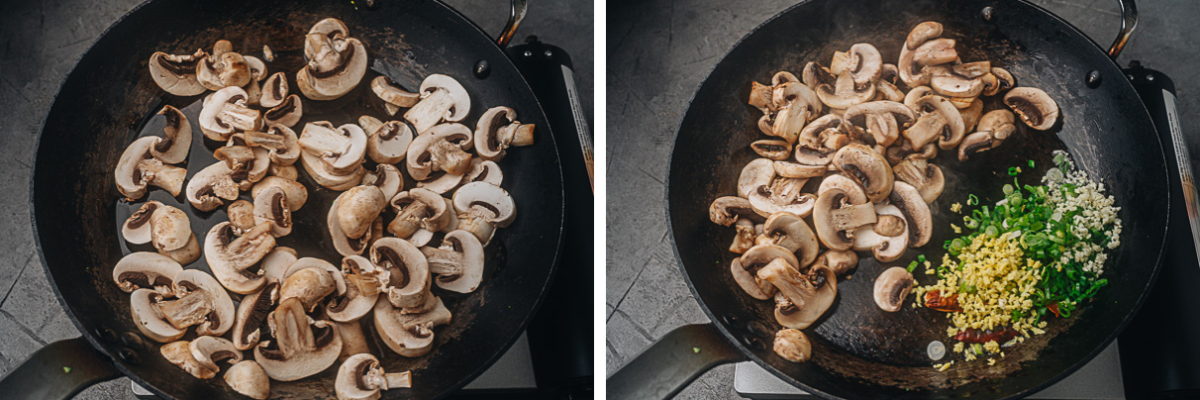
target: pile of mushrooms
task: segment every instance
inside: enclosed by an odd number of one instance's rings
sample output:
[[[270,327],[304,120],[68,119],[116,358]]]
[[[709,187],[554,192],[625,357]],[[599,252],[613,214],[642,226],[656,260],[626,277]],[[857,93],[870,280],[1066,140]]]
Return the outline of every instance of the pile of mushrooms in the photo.
[[[153,80],[166,92],[178,96],[197,96],[212,90],[204,99],[198,125],[203,136],[221,144],[212,153],[218,161],[200,170],[185,184],[187,169],[175,166],[188,160],[193,128],[182,112],[168,105],[160,112],[168,121],[163,135],[139,138],[127,148],[116,167],[117,188],[131,203],[145,197],[149,185],[160,187],[178,199],[180,192],[197,212],[224,209],[228,218],[205,233],[202,249],[185,211],[156,201],[146,201],[120,228],[130,245],[153,244],[155,251],[137,251],[122,258],[113,269],[113,281],[131,296],[130,312],[142,334],[159,343],[162,357],[199,379],[211,379],[225,367],[224,381],[237,392],[256,399],[268,398],[270,380],[291,381],[313,376],[341,361],[335,385],[338,399],[375,399],[384,390],[412,386],[410,372],[384,373],[377,355],[370,353],[360,319],[371,318],[380,341],[400,357],[422,357],[433,349],[436,327],[451,323],[452,316],[437,291],[469,293],[479,288],[484,279],[485,249],[499,228],[507,227],[517,215],[514,200],[501,186],[503,175],[499,163],[509,147],[533,145],[533,125],[519,122],[515,110],[500,105],[484,112],[473,128],[463,124],[472,107],[469,94],[453,77],[437,74],[427,76],[416,93],[406,91],[384,76],[363,83],[368,57],[366,48],[339,19],[319,20],[303,39],[306,64],[294,75],[300,94],[290,93],[285,72],[268,75],[265,61],[233,51],[232,42],[218,40],[212,51],[181,55],[156,52],[148,63]],[[300,182],[297,161],[313,181],[328,190],[341,192],[329,209],[323,230],[342,259],[334,260],[298,256],[297,250],[277,245],[276,240],[304,227],[294,226],[292,216],[305,205],[310,189]],[[406,108],[401,120],[384,120],[368,114],[345,124],[314,120],[293,131],[303,115],[302,94],[309,101],[333,101],[362,84],[368,83],[391,117]],[[203,256],[212,273],[185,268]],[[405,174],[417,183],[405,189]],[[182,340],[194,326],[195,339]]]
[[[846,52],[837,51],[827,68],[816,61],[805,64],[799,78],[788,70],[775,73],[768,85],[751,81],[748,103],[763,113],[756,126],[771,139],[756,140],[750,147],[760,157],[743,166],[737,185],[737,195],[716,198],[709,209],[712,222],[737,229],[729,251],[741,255],[729,265],[733,280],[755,299],[776,301],[776,321],[784,328],[775,336],[775,352],[785,359],[800,363],[811,356],[810,344],[802,331],[823,316],[837,295],[837,277],[849,278],[861,255],[886,263],[898,260],[908,248],[922,248],[932,236],[930,204],[938,198],[946,184],[941,168],[933,163],[940,151],[951,151],[960,161],[997,147],[1017,131],[1017,118],[1033,130],[1047,130],[1057,124],[1058,106],[1042,89],[1015,86],[1013,75],[988,61],[963,62],[952,38],[941,38],[942,24],[926,21],[913,28],[903,44],[896,64],[885,63],[878,49],[867,43],[854,44]],[[888,270],[875,281],[875,301],[883,311],[896,312],[913,283],[913,276],[900,266]],[[982,97],[1001,96],[1006,107],[985,112]]]

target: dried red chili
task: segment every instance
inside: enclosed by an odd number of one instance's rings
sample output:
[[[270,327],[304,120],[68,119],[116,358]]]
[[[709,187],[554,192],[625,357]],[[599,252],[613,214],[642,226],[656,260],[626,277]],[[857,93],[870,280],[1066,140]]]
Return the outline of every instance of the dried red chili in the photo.
[[[998,330],[988,330],[986,331],[974,328],[965,329],[954,336],[955,340],[968,343],[985,343],[991,341],[995,341],[999,343],[1004,343],[1016,337],[1020,333],[1008,327]]]
[[[1060,317],[1060,313],[1057,301],[1056,303],[1051,303],[1051,304],[1047,306],[1047,309],[1053,313],[1056,317]]]
[[[960,312],[963,310],[957,301],[957,293],[946,297],[941,297],[941,290],[938,291],[930,291],[925,293],[924,305],[928,308],[944,312]]]

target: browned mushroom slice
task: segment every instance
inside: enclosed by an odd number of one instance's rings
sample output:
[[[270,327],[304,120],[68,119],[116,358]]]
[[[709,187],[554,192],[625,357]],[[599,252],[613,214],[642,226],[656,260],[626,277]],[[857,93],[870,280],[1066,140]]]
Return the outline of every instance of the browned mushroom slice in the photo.
[[[890,205],[880,204],[875,206],[877,217],[876,223],[858,227],[854,234],[853,251],[871,251],[878,262],[891,262],[900,258],[907,249],[909,235],[906,222],[904,217],[897,207]]]
[[[232,335],[234,347],[241,351],[249,350],[256,345],[264,335],[268,325],[266,320],[269,312],[278,304],[280,284],[277,278],[271,277],[265,285],[258,291],[243,297],[238,307]],[[265,336],[270,337],[269,332]]]
[[[916,248],[924,246],[930,239],[932,232],[932,216],[928,205],[923,199],[919,191],[909,184],[902,182],[896,182],[892,192],[888,199],[890,203],[900,209],[906,220],[909,233],[909,246]]]
[[[892,167],[897,179],[913,186],[920,192],[922,199],[927,203],[931,203],[938,198],[944,189],[945,179],[940,167],[936,165],[929,163],[924,159],[916,157],[911,157]]]
[[[127,199],[136,200],[144,196],[147,190],[147,185],[153,185],[165,189],[173,196],[177,196],[182,188],[186,173],[186,169],[165,164],[151,154],[152,147],[162,139],[158,137],[150,136],[137,139],[125,149],[118,162],[114,172],[117,188]]]
[[[868,198],[873,202],[877,202],[887,198],[892,189],[894,178],[892,170],[886,159],[880,154],[869,147],[859,144],[851,144],[841,149],[834,157],[832,164],[849,178],[862,187]]]
[[[844,276],[858,265],[858,256],[854,251],[848,250],[841,251],[835,250],[825,250],[818,258],[815,262],[820,265],[825,265],[835,272],[836,276]]]
[[[786,360],[797,363],[806,361],[811,358],[811,344],[803,332],[799,330],[790,328],[778,331],[773,342],[773,351],[778,355]]]
[[[274,328],[273,340],[263,342],[254,348],[255,359],[271,379],[286,382],[293,381],[313,375],[331,366],[337,358],[341,350],[342,342],[336,326],[331,322],[323,320],[314,321],[306,315],[299,299],[291,298],[282,301],[278,307],[268,316]]]
[[[788,328],[805,329],[822,316],[825,311],[832,305],[837,293],[837,279],[833,271],[826,266],[816,265],[810,268],[807,274],[802,274],[782,259],[775,259],[759,270],[756,276],[768,281],[778,289],[780,294],[791,302],[791,307],[777,307],[776,312],[777,322]]]
[[[1055,101],[1041,89],[1025,87],[1011,89],[1004,97],[1004,103],[1018,115],[1030,127],[1037,130],[1048,130],[1056,124],[1059,113],[1059,108]]]
[[[860,226],[875,223],[876,217],[874,206],[870,203],[851,204],[847,193],[834,187],[819,196],[813,210],[814,227],[819,239],[826,247],[836,250],[848,250],[853,243],[852,233]]]
[[[855,105],[870,101],[875,95],[876,85],[867,85],[862,88],[856,87],[853,77],[847,72],[843,72],[837,79],[834,85],[823,83],[819,85],[814,89],[821,102],[833,109],[845,110]]]
[[[876,304],[883,310],[889,312],[895,312],[899,310],[903,304],[904,300],[913,286],[914,278],[904,267],[891,267],[885,271],[876,279],[873,292]]]
[[[118,287],[127,293],[131,293],[135,290],[141,288],[152,289],[159,294],[166,297],[173,297],[173,277],[183,270],[180,264],[168,257],[154,252],[135,252],[121,258],[113,268],[113,278]]]
[[[935,140],[941,149],[948,150],[957,146],[964,136],[965,128],[961,115],[956,107],[950,102],[941,96],[929,95],[916,100],[915,104],[921,112],[924,112],[913,126],[903,132],[904,136],[910,141],[915,148],[921,148]]]
[[[914,122],[916,117],[912,110],[903,104],[895,101],[882,100],[863,103],[849,108],[843,116],[845,123],[841,125],[842,129],[848,132],[852,138],[861,139],[866,139],[865,142],[887,147],[891,145],[899,138],[901,130],[906,128]]]
[[[196,72],[198,63],[207,56],[204,51],[197,49],[194,54],[175,55],[162,52],[155,52],[151,57],[148,64],[151,76],[156,84],[165,91],[175,96],[194,96],[203,93],[207,90],[197,79]]]
[[[209,231],[205,240],[204,253],[213,274],[222,285],[231,291],[241,294],[248,294],[259,290],[266,281],[264,277],[251,270],[276,244],[269,224],[260,224],[238,236],[229,222],[224,222],[215,226]]]
[[[379,399],[381,390],[412,387],[410,371],[395,373],[386,373],[378,360],[372,354],[357,354],[350,357],[339,367],[335,383],[335,389],[339,400],[368,400]]]
[[[758,140],[750,144],[751,149],[756,153],[762,157],[778,161],[786,160],[791,154],[792,146],[787,141],[781,140]]]
[[[269,378],[261,366],[256,361],[250,360],[244,360],[239,362],[226,371],[224,379],[229,386],[237,392],[248,397],[259,400],[264,400],[268,398],[270,394],[270,385]]]
[[[762,234],[757,237],[756,244],[770,244],[779,246],[789,250],[797,255],[798,263],[796,268],[804,268],[808,266],[816,259],[819,248],[819,244],[816,236],[807,223],[795,214],[782,212],[773,214],[766,220]]]

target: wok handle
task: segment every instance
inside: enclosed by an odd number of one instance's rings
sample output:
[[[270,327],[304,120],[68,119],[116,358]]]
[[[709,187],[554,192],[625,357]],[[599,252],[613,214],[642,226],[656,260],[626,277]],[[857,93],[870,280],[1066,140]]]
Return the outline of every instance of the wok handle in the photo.
[[[716,366],[727,363],[741,361],[746,359],[727,338],[721,334],[713,323],[686,325],[670,332],[606,379],[607,397],[615,399],[665,399],[674,396],[703,373]]]
[[[18,399],[68,399],[84,389],[96,383],[113,379],[122,376],[109,359],[94,348],[82,337],[52,343],[38,350],[20,365],[0,379],[0,397]]]
[[[1107,53],[1110,58],[1115,61],[1127,43],[1137,26],[1138,14],[1135,0],[1118,0],[1121,7],[1121,27],[1116,38],[1110,47]]]
[[[511,5],[509,18],[507,23],[496,40],[496,42],[501,48],[505,48],[514,36],[516,31],[526,15],[528,7],[528,0],[511,0]]]

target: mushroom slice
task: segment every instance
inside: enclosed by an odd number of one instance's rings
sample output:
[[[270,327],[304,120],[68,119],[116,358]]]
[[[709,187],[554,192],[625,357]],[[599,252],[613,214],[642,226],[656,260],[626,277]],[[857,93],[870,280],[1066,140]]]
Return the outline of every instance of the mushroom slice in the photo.
[[[915,248],[924,246],[930,239],[932,232],[932,218],[928,204],[923,199],[919,191],[909,184],[902,182],[897,182],[892,193],[888,198],[889,202],[900,210],[904,215],[909,234],[909,245]]]
[[[223,162],[217,162],[196,173],[188,183],[186,192],[189,203],[200,211],[210,211],[222,205],[226,201],[236,200],[239,194],[239,188],[232,178],[233,171]]]
[[[847,71],[838,76],[835,84],[831,85],[824,83],[817,86],[814,90],[821,102],[833,109],[845,110],[855,105],[869,101],[875,96],[876,85],[867,85],[862,88],[860,88],[855,85],[853,76]]]
[[[962,117],[964,124],[964,132],[968,132],[975,129],[983,114],[983,101],[975,97],[966,108],[960,110],[960,114]]]
[[[256,362],[252,360],[244,360],[235,364],[227,370],[224,376],[224,380],[234,391],[251,398],[259,400],[264,400],[268,398],[270,394],[269,378],[261,366]]]
[[[775,288],[770,283],[756,275],[758,271],[770,262],[777,259],[782,259],[794,268],[799,268],[799,262],[794,252],[786,248],[767,243],[756,245],[748,250],[730,266],[734,279],[742,289],[756,299],[765,300],[770,298],[775,292]]]
[[[417,182],[417,187],[427,189],[439,194],[444,194],[453,190],[462,182],[464,175],[455,175],[446,173],[442,171],[438,171],[433,173],[425,180]]]
[[[785,161],[774,161],[773,167],[777,175],[784,178],[811,178],[823,176],[827,171],[827,166],[799,164]]]
[[[900,130],[908,127],[916,120],[916,116],[910,108],[901,103],[894,101],[883,100],[859,104],[849,108],[843,116],[845,123],[839,126],[853,138],[860,138],[871,137],[870,143],[886,147],[891,145],[899,138]]]
[[[294,164],[300,156],[301,150],[296,133],[286,126],[276,125],[269,127],[266,132],[258,131],[247,131],[244,136],[247,145],[257,149],[267,149],[271,164],[287,166]]]
[[[184,246],[176,250],[164,251],[160,250],[159,253],[166,256],[183,265],[187,265],[197,260],[201,255],[201,249],[195,235],[191,235]]]
[[[440,230],[448,221],[447,213],[451,212],[440,195],[427,189],[417,188],[408,191],[399,193],[390,200],[391,205],[398,215],[389,225],[388,230],[400,238],[408,238],[419,229],[434,231]]]
[[[471,131],[464,125],[455,123],[436,125],[429,129],[412,141],[407,150],[406,161],[407,170],[415,180],[426,180],[434,171],[444,171],[450,174],[457,175],[465,174],[470,168],[471,155],[468,151],[473,147]]]
[[[798,268],[804,268],[811,264],[817,257],[819,250],[819,244],[816,236],[806,223],[798,216],[790,213],[782,212],[771,215],[766,221],[762,234],[757,237],[756,244],[772,244],[785,248],[794,253],[798,254]]]
[[[800,132],[794,154],[795,159],[801,164],[827,166],[831,160],[833,153],[845,145],[850,139],[840,130],[843,120],[840,115],[829,114],[818,118],[810,123]]]
[[[198,81],[196,76],[197,64],[206,57],[206,53],[199,49],[193,54],[177,55],[161,52],[155,52],[151,57],[148,64],[151,76],[156,84],[165,91],[175,96],[194,96],[205,92],[206,88]]]
[[[346,236],[351,239],[361,239],[376,218],[386,206],[388,202],[379,187],[362,185],[350,189],[339,196],[337,212],[339,225]]]
[[[991,111],[980,119],[978,131],[967,136],[959,145],[958,156],[960,161],[965,161],[971,156],[997,147],[1016,130],[1015,118],[1012,112],[1002,109]]]
[[[932,110],[932,108],[924,105],[918,105],[917,100],[930,95],[935,95],[932,89],[927,86],[920,86],[912,88],[905,96],[904,104],[914,111],[918,117]]]
[[[258,291],[243,297],[236,311],[236,319],[232,328],[233,345],[236,349],[245,351],[250,349],[259,343],[267,326],[266,318],[271,310],[279,302],[280,290],[279,277],[268,277],[265,285]],[[268,261],[264,259],[264,264]]]
[[[866,43],[859,43],[852,45],[848,53],[848,59],[847,70],[853,79],[854,84],[859,87],[872,84],[879,79],[881,74],[883,65],[882,58],[879,52],[873,45]]]
[[[312,179],[324,188],[335,191],[343,191],[358,185],[366,171],[361,164],[357,165],[351,172],[343,174],[336,173],[331,171],[326,163],[317,156],[307,152],[302,152],[300,161],[305,170]]]
[[[534,140],[533,133],[535,124],[523,124],[516,119],[516,112],[512,108],[499,106],[489,109],[478,120],[474,134],[474,146],[480,157],[492,161],[498,161],[504,157],[506,149],[511,146],[528,146],[533,144]]]
[[[1015,87],[1015,78],[1005,69],[998,67],[991,68],[991,73],[996,78],[998,87],[995,93],[1003,92]]]
[[[374,309],[374,322],[379,338],[392,350],[403,357],[419,357],[428,353],[432,348],[434,336],[433,327],[447,324],[451,322],[452,316],[440,298],[435,298],[433,308],[429,311],[417,314],[405,314],[386,301],[378,300]]]
[[[284,280],[281,284],[279,297],[281,302],[291,299],[298,299],[307,311],[313,311],[321,301],[338,290],[338,286],[332,274],[339,274],[334,266],[323,260],[311,257],[305,257],[297,260],[290,268]],[[343,288],[347,289],[343,283]]]
[[[192,140],[192,128],[186,116],[174,106],[166,105],[157,113],[164,116],[166,124],[163,136],[150,147],[151,154],[165,164],[176,164],[186,161]]]
[[[503,182],[503,173],[499,165],[492,161],[477,159],[472,159],[470,171],[464,177],[465,183],[478,182],[486,182],[498,186]]]
[[[194,357],[190,349],[190,342],[186,341],[175,341],[160,347],[160,352],[166,360],[187,372],[193,376],[200,379],[209,379],[215,376],[217,370],[208,368],[200,364]]]
[[[348,358],[339,368],[335,382],[335,389],[339,400],[374,400],[380,398],[380,390],[411,387],[411,375],[409,371],[397,373],[386,373],[380,365],[379,361],[372,354],[357,354]]]
[[[464,185],[455,192],[453,198],[453,204],[461,219],[464,214],[470,217],[478,218],[497,227],[506,227],[515,219],[516,209],[512,198],[507,191],[500,187],[486,182],[474,182]],[[432,231],[439,231],[440,227],[436,229],[429,227],[425,228]]]
[[[326,306],[326,314],[335,322],[349,322],[358,320],[371,311],[380,293],[378,284],[374,286],[375,291],[363,293],[358,283],[346,285],[346,290],[344,294],[333,294]],[[352,270],[364,265],[370,265],[370,261],[360,256],[346,256],[342,261],[342,271]],[[352,264],[356,267],[348,267],[347,264]],[[371,265],[372,270],[376,269]],[[360,281],[363,279],[355,278]]]
[[[420,88],[421,99],[404,114],[404,118],[410,122],[418,134],[422,134],[443,120],[450,122],[462,121],[469,112],[471,105],[469,95],[459,82],[449,76],[438,74],[431,74],[424,79]]]
[[[892,189],[894,178],[892,170],[886,159],[880,154],[869,147],[859,144],[851,144],[841,149],[835,154],[832,164],[849,178],[862,187],[870,202],[877,202],[887,198]]]
[[[152,340],[162,343],[174,341],[184,336],[187,332],[186,328],[176,328],[166,320],[157,303],[163,299],[163,295],[151,289],[142,288],[133,291],[130,300],[130,307],[133,320],[141,333],[145,335]],[[202,304],[196,305],[199,311],[211,311],[211,304]]]
[[[302,208],[307,199],[307,189],[301,184],[291,179],[275,176],[269,176],[264,178],[252,187],[251,192],[252,197],[257,199],[266,189],[278,187],[284,193],[287,203],[288,208],[293,212],[297,211]]]
[[[1059,109],[1055,101],[1041,89],[1025,87],[1011,89],[1004,97],[1004,103],[1018,115],[1031,128],[1044,131],[1054,126],[1058,119]]]
[[[364,234],[358,238],[351,238],[346,235],[346,230],[340,226],[340,203],[344,202],[347,197],[348,191],[342,193],[335,199],[328,212],[326,221],[329,234],[334,246],[338,253],[344,256],[359,255],[369,246],[369,236]]]
[[[820,196],[831,189],[838,189],[843,191],[848,197],[848,201],[852,204],[858,204],[867,203],[869,199],[861,187],[854,181],[842,174],[833,174],[824,178],[818,188],[817,195]]]
[[[908,244],[908,231],[904,216],[896,206],[882,204],[876,204],[875,209],[877,216],[877,223],[859,226],[854,234],[853,251],[871,251],[878,262],[891,262],[896,260],[904,254]]]
[[[406,91],[398,86],[387,76],[380,75],[373,79],[371,83],[371,89],[376,95],[386,103],[396,107],[405,107],[403,108],[413,107],[421,98],[419,93],[414,93]],[[394,115],[394,112],[389,112],[389,115]]]
[[[371,246],[370,259],[374,266],[388,273],[389,278],[383,291],[387,293],[387,303],[394,307],[403,308],[411,308],[420,306],[426,301],[430,291],[431,278],[429,266],[423,253],[414,245],[408,242],[397,238],[386,237],[378,240]]]
[[[273,127],[281,126],[284,127],[291,127],[298,123],[303,114],[303,104],[299,96],[293,94],[285,97],[283,101],[276,106],[269,109],[263,113],[263,121],[266,126]]]
[[[137,139],[126,148],[119,160],[115,169],[116,183],[118,190],[129,200],[137,200],[145,195],[147,184],[157,186],[166,190],[173,196],[177,196],[182,188],[187,171],[183,168],[167,165],[151,155],[151,148],[162,139],[158,137],[149,136]]]
[[[957,98],[973,98],[979,96],[983,91],[984,87],[983,80],[978,77],[971,78],[957,73],[955,67],[945,66],[930,67],[930,87],[936,93],[943,96]]]
[[[934,95],[928,95],[915,101],[918,111],[923,113],[911,127],[903,132],[904,136],[909,140],[914,148],[921,148],[937,139],[938,146],[945,151],[957,146],[964,136],[965,126],[961,115],[956,107],[951,102],[940,96]]]
[[[264,222],[247,231],[243,232],[241,236],[237,236],[233,227],[229,222],[223,222],[213,227],[207,234],[204,249],[205,257],[213,274],[222,285],[231,291],[241,294],[248,294],[259,290],[266,281],[265,277],[251,270],[275,245],[275,238],[271,234],[271,225]]]
[[[281,281],[286,278],[288,269],[297,259],[297,254],[295,250],[289,247],[277,246],[261,260],[260,269],[265,277],[269,280],[273,279],[277,281]]]
[[[234,344],[230,341],[221,337],[205,336],[200,336],[190,342],[189,347],[193,357],[201,366],[211,370],[216,371],[220,369],[219,362],[226,362],[232,365],[242,361],[242,354],[240,350],[234,347]]]
[[[315,100],[331,100],[341,97],[358,85],[366,71],[368,59],[368,55],[364,46],[358,39],[350,38],[346,26],[332,17],[317,23],[306,35],[304,45],[304,54],[308,62],[296,75],[297,86],[307,98]],[[334,23],[325,22],[330,20],[338,22]],[[325,27],[336,26],[330,30]]]
[[[835,86],[838,74],[834,74],[828,69],[824,67],[817,62],[808,62],[804,67],[802,71],[802,82],[812,90],[816,90],[818,86],[824,85]]]
[[[262,93],[258,103],[263,107],[273,108],[283,103],[284,99],[289,96],[288,80],[284,72],[276,72],[266,79],[262,87]]]
[[[149,201],[144,204],[128,218],[122,225],[122,237],[128,242],[132,244],[145,244],[150,242],[152,238],[152,233],[150,223],[151,216],[159,207],[163,207],[163,204],[157,201]]]
[[[813,265],[806,274],[802,274],[782,259],[775,259],[759,270],[757,276],[778,288],[780,294],[791,303],[791,307],[777,307],[776,312],[777,321],[786,328],[805,329],[818,319],[831,305],[837,295],[837,283],[836,276],[832,270],[822,265]]]
[[[247,107],[248,94],[241,88],[236,86],[230,86],[218,90],[206,100],[200,114],[199,121],[202,132],[210,139],[224,142],[237,130],[251,130],[258,129],[262,123],[260,111]]]
[[[406,124],[399,121],[389,121],[372,130],[366,130],[371,132],[367,142],[367,154],[371,160],[381,164],[393,164],[405,160],[408,148],[413,140],[413,130]]]
[[[875,303],[884,311],[889,312],[895,312],[899,310],[903,304],[905,298],[913,286],[914,278],[904,267],[891,267],[883,272],[876,280],[874,286],[873,295]]]
[[[783,140],[758,140],[750,144],[751,149],[760,156],[766,158],[773,160],[780,161],[786,160],[790,156],[792,149],[792,145]]]
[[[167,252],[183,248],[192,237],[190,222],[186,213],[177,208],[165,205],[156,209],[150,218],[152,242],[155,248],[161,252]]]
[[[235,228],[235,232],[243,232],[251,229],[256,225],[254,217],[254,203],[244,200],[238,200],[228,205],[226,211],[230,223]]]
[[[754,222],[746,218],[738,218],[734,225],[736,232],[732,243],[729,249],[732,253],[743,254],[755,245],[755,241],[756,235]]]
[[[253,211],[253,218],[255,225],[266,223],[270,228],[271,235],[278,238],[290,234],[292,230],[292,222],[291,211],[288,205],[287,196],[280,187],[271,187],[262,191],[259,196],[254,198]]]
[[[711,221],[722,226],[731,226],[740,218],[760,221],[764,219],[753,210],[749,201],[744,198],[732,196],[724,196],[714,200],[709,209],[709,216]]]
[[[173,288],[178,299],[159,302],[157,305],[164,318],[170,323],[178,328],[183,329],[190,325],[197,325],[196,334],[204,336],[221,336],[233,326],[235,309],[228,294],[212,276],[200,270],[189,269],[179,273],[174,277]]]
[[[858,263],[858,254],[851,250],[827,250],[821,254],[815,262],[819,265],[825,265],[835,272],[836,276],[844,276],[850,271],[856,267]]]
[[[821,112],[822,107],[821,103],[822,99],[808,87],[799,82],[792,81],[779,84],[773,90],[773,101],[779,109],[771,129],[767,134],[782,138],[789,143],[794,143],[805,124]]]
[[[183,270],[180,264],[170,258],[163,255],[151,252],[135,252],[123,257],[113,268],[113,279],[120,289],[128,293],[143,288],[150,289],[162,296],[173,297],[173,277]]]
[[[911,157],[893,166],[893,170],[897,179],[911,185],[918,190],[923,200],[927,203],[931,203],[938,198],[944,189],[945,179],[941,169],[936,165],[928,163],[927,160],[917,157]]]
[[[802,217],[806,217],[811,214],[812,207],[815,202],[815,196],[801,192],[808,179],[800,178],[786,178],[780,177],[773,180],[770,185],[763,185],[751,193],[749,199],[752,209],[760,215],[766,217],[779,212],[788,212]]]
[[[371,353],[371,349],[369,348],[360,323],[359,321],[343,322],[333,321],[338,328],[339,333],[343,342],[342,350],[338,357],[338,362],[344,362],[351,356],[358,354]]]
[[[786,360],[796,363],[804,362],[811,358],[811,344],[803,332],[799,330],[790,328],[778,331],[775,336],[773,343],[773,351],[778,355]]]
[[[385,204],[387,200],[393,198],[399,191],[403,189],[403,180],[398,169],[394,165],[383,163],[379,163],[374,171],[367,171],[363,177],[360,185],[377,187],[383,195]]]
[[[201,58],[196,65],[195,74],[199,83],[209,90],[219,91],[227,87],[239,87],[247,85],[252,80],[252,76],[249,64],[246,58],[241,54],[227,50],[232,47],[227,40],[220,40],[214,46],[213,53],[209,56]]]
[[[914,149],[909,140],[902,140],[898,146],[890,146],[885,152],[885,158],[890,163],[897,164],[908,158],[919,158],[928,160],[937,156],[938,148],[935,143],[929,143],[918,150]]]
[[[461,293],[470,293],[477,289],[482,279],[484,263],[483,245],[472,233],[460,229],[447,234],[438,248],[424,247],[420,249],[426,258],[430,271],[437,276],[434,281],[437,286],[450,291]]]
[[[345,124],[336,128],[330,123],[326,121],[307,123],[299,138],[299,143],[302,149],[307,153],[318,158],[325,163],[329,172],[336,174],[346,174],[351,173],[360,168],[365,154],[367,141],[366,135],[361,128],[353,124]]]
[[[765,158],[760,158],[752,161],[743,168],[739,176],[738,183],[738,197],[747,198],[760,187],[768,185],[774,180],[776,174],[773,161]]]
[[[988,150],[999,144],[992,137],[991,132],[981,131],[966,136],[959,146],[958,151],[958,157],[959,161],[965,161],[971,156]]]
[[[274,327],[273,340],[260,343],[254,350],[255,359],[271,379],[286,382],[293,381],[313,375],[324,370],[333,364],[341,350],[342,342],[336,326],[331,322],[323,320],[311,321],[304,311],[298,298],[284,299],[268,317]]]
[[[837,188],[832,188],[819,195],[813,210],[813,218],[815,230],[821,242],[827,247],[834,250],[846,250],[852,247],[853,241],[853,234],[858,227],[877,222],[874,206],[870,203],[850,203],[847,193]]]
[[[757,278],[754,273],[743,265],[740,258],[736,258],[732,260],[730,268],[733,278],[745,292],[755,299],[764,300],[770,299],[775,292],[775,287],[765,280]],[[762,265],[753,267],[757,268]]]

